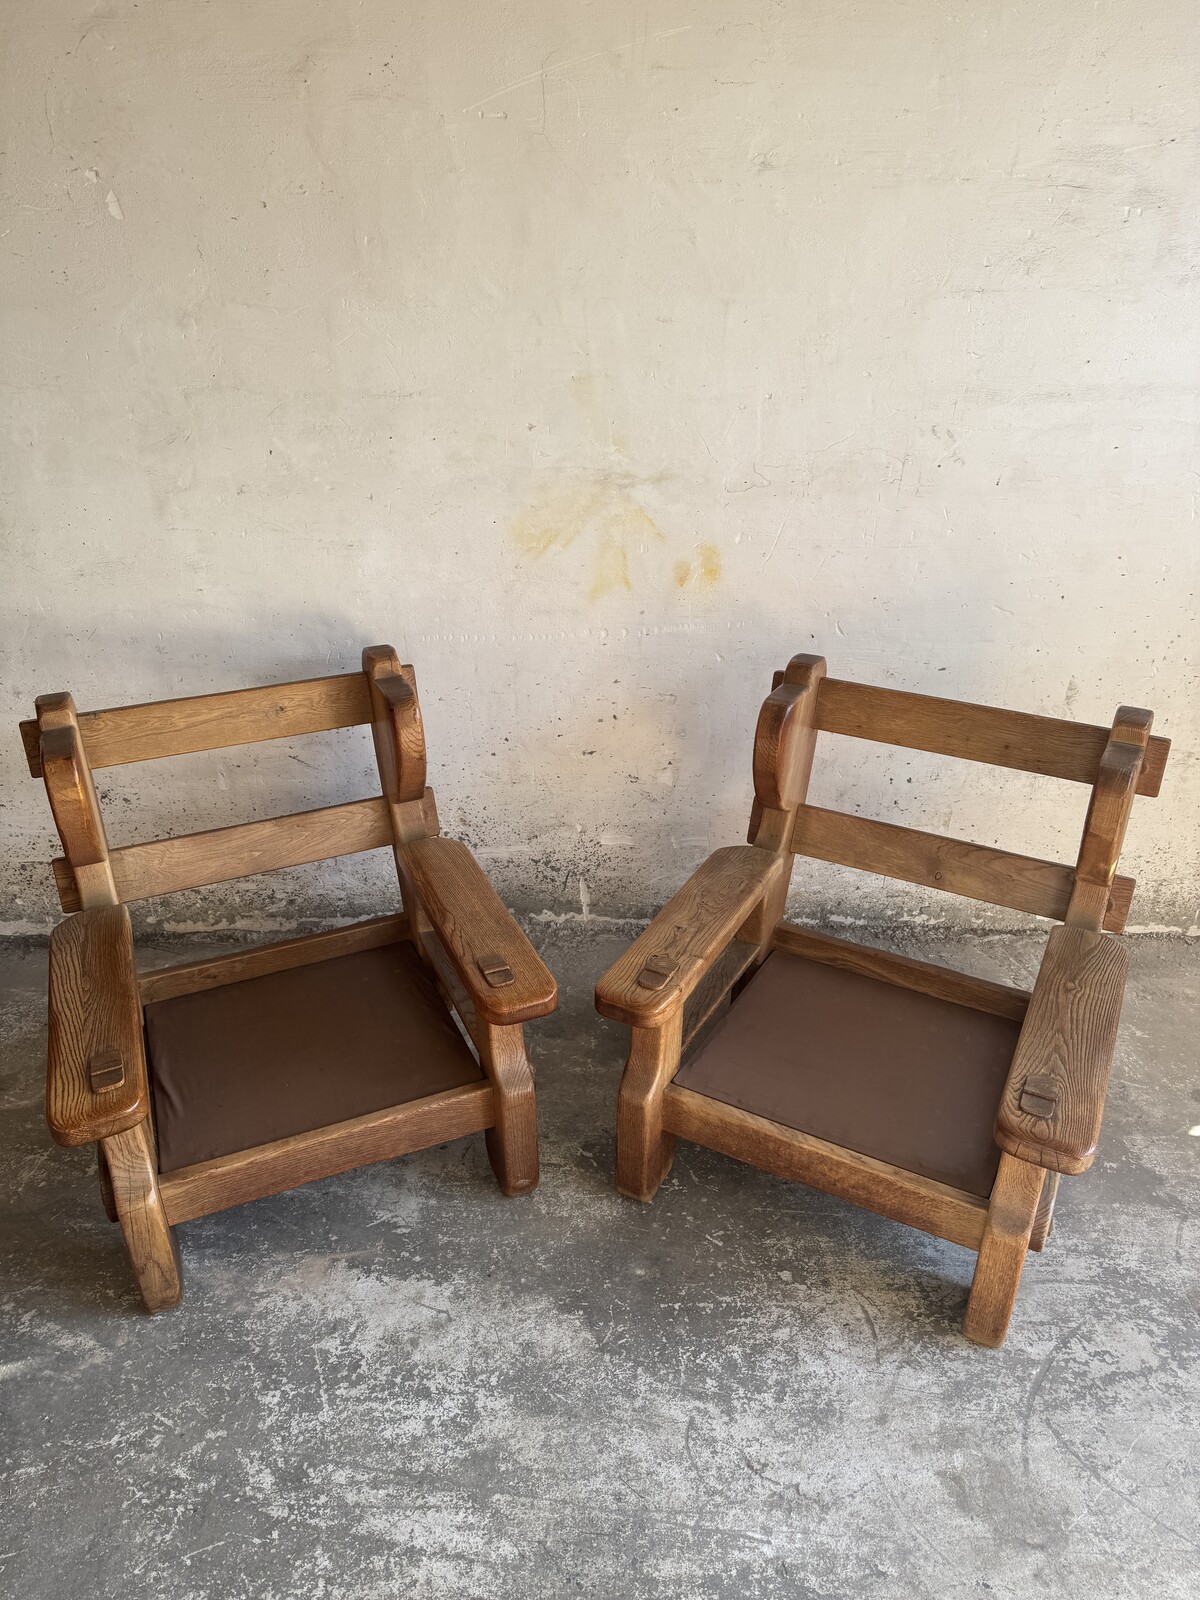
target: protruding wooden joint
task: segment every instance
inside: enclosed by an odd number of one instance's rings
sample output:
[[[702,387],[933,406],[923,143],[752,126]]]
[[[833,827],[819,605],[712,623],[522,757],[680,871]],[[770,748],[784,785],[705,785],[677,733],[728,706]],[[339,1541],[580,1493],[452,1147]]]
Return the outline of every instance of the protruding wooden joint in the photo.
[[[125,1078],[125,1065],[121,1051],[115,1047],[109,1046],[93,1052],[88,1061],[88,1079],[91,1090],[95,1093],[113,1089],[123,1085]]]
[[[410,844],[417,840],[436,836],[441,832],[433,790],[427,786],[421,799],[393,803],[391,809],[394,837],[398,845]]]
[[[638,975],[637,982],[640,987],[652,991],[661,990],[673,979],[677,971],[677,966],[658,959],[651,959],[644,964]]]
[[[1019,1096],[1020,1110],[1031,1116],[1047,1122],[1052,1121],[1057,1113],[1060,1101],[1061,1085],[1052,1075],[1030,1075],[1026,1080]]]
[[[477,963],[482,974],[492,988],[503,988],[515,983],[515,976],[508,962],[497,954],[489,954],[479,958]]]

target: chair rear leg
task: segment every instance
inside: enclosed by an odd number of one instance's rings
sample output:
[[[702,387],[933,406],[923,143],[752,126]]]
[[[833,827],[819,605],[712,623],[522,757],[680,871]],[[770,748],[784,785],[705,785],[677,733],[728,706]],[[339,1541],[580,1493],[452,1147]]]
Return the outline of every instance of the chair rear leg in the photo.
[[[533,1072],[524,1047],[523,1030],[520,1025],[498,1026],[481,1022],[478,1041],[481,1061],[494,1090],[495,1124],[484,1134],[489,1160],[502,1192],[509,1197],[529,1192],[538,1185],[540,1173],[535,1090]]]
[[[182,1282],[179,1258],[173,1232],[167,1221],[157,1179],[157,1164],[148,1120],[132,1128],[105,1138],[102,1142],[102,1159],[107,1167],[116,1211],[146,1310],[154,1312],[172,1308],[182,1300]]]
[[[963,1325],[964,1334],[972,1341],[993,1348],[1001,1346],[1007,1332],[1032,1231],[1042,1195],[1044,1170],[1005,1153],[1001,1155]]]
[[[633,1027],[630,1052],[619,1090],[617,1122],[616,1188],[627,1197],[649,1202],[669,1171],[674,1157],[675,1135],[663,1131],[662,1101],[665,1088],[680,1066],[681,1016],[678,1012],[659,1029]]]

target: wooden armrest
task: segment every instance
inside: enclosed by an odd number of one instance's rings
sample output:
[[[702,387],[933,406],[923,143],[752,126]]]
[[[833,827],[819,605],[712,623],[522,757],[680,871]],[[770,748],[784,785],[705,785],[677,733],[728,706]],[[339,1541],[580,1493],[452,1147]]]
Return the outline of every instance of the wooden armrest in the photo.
[[[478,1014],[489,1023],[504,1025],[525,1022],[552,1012],[557,1005],[557,989],[554,981],[465,844],[439,835],[414,841],[399,848],[398,857],[413,882],[415,890]]]
[[[60,1145],[73,1146],[89,1143],[133,1127],[149,1115],[149,1090],[143,1043],[142,1022],[129,913],[124,904],[83,910],[55,928],[50,941],[49,980],[49,1029],[46,1112],[51,1134]]]
[[[1002,1151],[1059,1173],[1078,1174],[1091,1166],[1098,1141],[1125,984],[1128,951],[1114,936],[1073,926],[1061,926],[1051,932],[998,1110],[995,1138]]]
[[[609,968],[596,987],[596,1008],[606,1017],[640,1027],[657,1026],[671,1017],[682,1005],[768,891],[791,860],[751,846],[731,846],[715,851],[662,909],[631,947]]]

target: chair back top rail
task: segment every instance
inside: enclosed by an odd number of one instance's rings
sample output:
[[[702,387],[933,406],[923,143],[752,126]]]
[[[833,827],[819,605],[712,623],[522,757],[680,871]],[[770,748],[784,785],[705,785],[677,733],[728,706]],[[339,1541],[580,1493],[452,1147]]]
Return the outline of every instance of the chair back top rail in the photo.
[[[1089,784],[1095,783],[1112,728],[928,696],[826,677],[820,684],[816,710],[817,730]],[[1149,739],[1136,793],[1155,797],[1159,792],[1171,741],[1154,735]]]
[[[92,770],[141,761],[369,724],[373,716],[370,687],[362,671],[276,685],[78,713],[77,724],[88,762]],[[42,776],[38,720],[34,718],[19,724],[31,775]]]

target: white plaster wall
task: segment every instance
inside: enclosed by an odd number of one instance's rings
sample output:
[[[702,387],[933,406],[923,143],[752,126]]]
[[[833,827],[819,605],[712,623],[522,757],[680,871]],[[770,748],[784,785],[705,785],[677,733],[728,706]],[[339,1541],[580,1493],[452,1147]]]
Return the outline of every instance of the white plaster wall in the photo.
[[[54,914],[45,865],[54,840],[41,787],[23,774],[15,724],[39,691],[70,687],[82,707],[353,668],[363,643],[389,641],[417,665],[444,827],[479,845],[510,901],[526,909],[619,914],[652,910],[709,848],[744,835],[752,723],[773,669],[796,650],[823,649],[834,673],[1104,722],[1120,700],[1151,705],[1177,746],[1161,801],[1139,803],[1124,859],[1143,884],[1133,921],[1192,928],[1200,918],[1197,830],[1198,152],[1200,38],[1194,0],[883,0],[450,3],[4,0],[4,238],[4,907],[9,927],[42,927]],[[815,798],[996,843],[1072,858],[1085,799],[1079,788],[828,743]],[[371,758],[363,735],[106,773],[115,843],[367,793]],[[277,922],[379,907],[391,895],[390,862],[374,860],[157,908],[167,920]],[[816,872],[796,877],[800,914],[943,916],[940,897]]]

